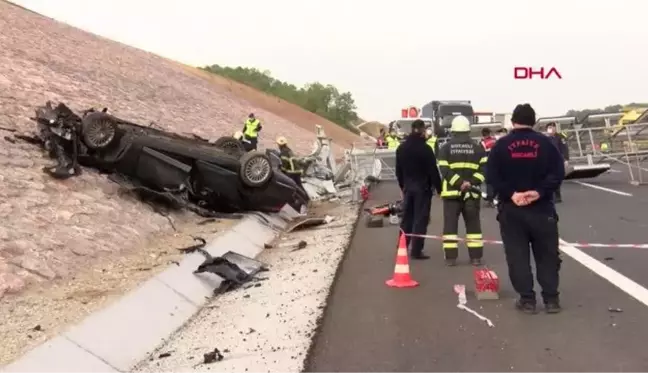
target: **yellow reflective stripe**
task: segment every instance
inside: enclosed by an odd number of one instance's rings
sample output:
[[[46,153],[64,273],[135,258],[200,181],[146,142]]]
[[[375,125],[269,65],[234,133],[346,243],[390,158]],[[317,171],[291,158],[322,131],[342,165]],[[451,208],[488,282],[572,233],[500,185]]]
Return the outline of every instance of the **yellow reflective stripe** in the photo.
[[[480,233],[478,234],[466,234],[466,239],[470,240],[473,239],[482,239],[483,237],[484,236]]]
[[[294,162],[293,158],[289,157],[282,156],[281,159],[286,161],[289,163],[289,167],[288,170],[291,171],[295,171]],[[283,167],[281,167],[285,169],[287,168]]]
[[[486,181],[485,180],[485,176],[480,173],[476,172],[473,174],[473,178],[474,177],[482,182]]]
[[[481,164],[487,163],[488,159],[488,157],[482,157],[479,162]]]
[[[479,248],[483,247],[483,242],[482,240],[483,236],[480,232],[479,234],[466,234],[466,239],[468,240],[465,245],[469,248]]]
[[[476,170],[479,169],[479,164],[475,163],[467,162],[456,162],[449,164],[449,165],[451,169],[472,169]]]
[[[458,243],[456,242],[443,242],[442,246],[444,250],[445,249],[457,249],[458,247]]]
[[[461,195],[460,191],[442,191],[441,196],[442,197],[459,196]]]
[[[483,241],[468,241],[466,244],[467,247],[470,248],[482,248],[483,246]]]
[[[438,163],[439,166],[449,166],[449,164],[447,160],[439,160]]]
[[[448,181],[449,184],[454,185],[460,178],[460,176],[456,174]]]
[[[456,234],[445,234],[441,237],[445,240],[456,240],[458,239],[458,235]]]

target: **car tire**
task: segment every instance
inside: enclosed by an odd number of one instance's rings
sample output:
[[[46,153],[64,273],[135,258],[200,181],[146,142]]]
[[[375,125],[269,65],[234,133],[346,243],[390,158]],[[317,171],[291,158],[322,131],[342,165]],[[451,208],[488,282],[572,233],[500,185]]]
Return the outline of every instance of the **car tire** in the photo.
[[[249,187],[259,187],[263,186],[269,182],[273,175],[273,168],[269,157],[263,153],[255,151],[251,151],[243,155],[240,160],[240,166],[239,173],[242,183]]]
[[[112,144],[116,138],[117,132],[117,124],[114,118],[107,114],[100,112],[94,112],[89,114],[82,119],[82,142],[90,149],[97,150],[106,148]]]
[[[229,136],[224,136],[219,138],[214,142],[214,146],[222,150],[231,155],[239,157],[243,155],[245,152],[243,145],[240,141],[233,137]]]

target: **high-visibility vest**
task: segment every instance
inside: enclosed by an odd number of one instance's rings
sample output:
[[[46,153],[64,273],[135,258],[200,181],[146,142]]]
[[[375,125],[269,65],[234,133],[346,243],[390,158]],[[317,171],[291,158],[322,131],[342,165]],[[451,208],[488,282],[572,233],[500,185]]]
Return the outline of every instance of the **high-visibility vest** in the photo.
[[[387,148],[390,149],[397,149],[400,144],[400,142],[396,137],[389,135],[385,137],[385,141],[387,142]]]
[[[257,128],[260,122],[258,119],[248,119],[245,124],[245,130],[244,135],[248,138],[256,138],[258,135]]]
[[[437,140],[437,138],[436,136],[432,136],[425,142],[429,145],[433,151],[434,152],[435,152],[435,148]]]

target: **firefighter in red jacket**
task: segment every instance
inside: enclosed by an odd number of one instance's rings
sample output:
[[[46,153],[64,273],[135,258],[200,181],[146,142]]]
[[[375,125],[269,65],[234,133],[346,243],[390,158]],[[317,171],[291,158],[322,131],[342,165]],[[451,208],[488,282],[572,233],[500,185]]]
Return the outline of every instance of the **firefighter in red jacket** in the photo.
[[[489,154],[491,149],[495,144],[497,140],[492,134],[492,131],[488,128],[483,128],[481,132],[482,132],[482,138],[480,143],[486,152],[486,154]],[[484,199],[489,207],[494,207],[494,195],[492,186],[488,183],[487,179],[485,184],[486,190],[482,195]]]

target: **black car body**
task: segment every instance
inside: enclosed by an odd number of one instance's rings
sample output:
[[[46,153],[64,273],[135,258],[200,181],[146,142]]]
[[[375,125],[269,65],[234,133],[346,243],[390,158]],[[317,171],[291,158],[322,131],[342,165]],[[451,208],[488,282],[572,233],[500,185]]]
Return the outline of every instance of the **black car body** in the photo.
[[[114,175],[112,179],[131,189],[147,191],[185,205],[195,212],[229,212],[251,210],[266,212],[277,212],[286,204],[301,212],[308,204],[308,195],[295,182],[280,171],[272,153],[245,152],[240,142],[232,137],[222,137],[213,143],[196,136],[190,137],[132,123],[103,112],[88,110],[81,116],[75,115],[65,104],[60,104],[54,109],[48,101],[46,106],[38,108],[34,119],[39,125],[41,137],[45,143],[47,137],[55,136],[56,140],[65,142],[66,153],[81,165],[98,169]]]

